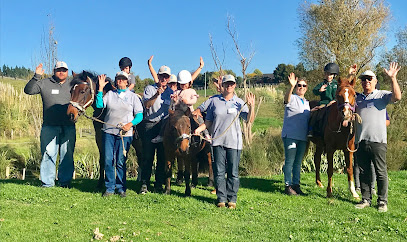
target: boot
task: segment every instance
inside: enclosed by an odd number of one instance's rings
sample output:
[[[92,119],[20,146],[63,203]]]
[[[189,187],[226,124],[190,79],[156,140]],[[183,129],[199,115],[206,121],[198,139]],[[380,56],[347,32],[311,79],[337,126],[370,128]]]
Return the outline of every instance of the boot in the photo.
[[[290,196],[292,195],[296,195],[294,196],[298,195],[296,192],[291,186],[287,185],[285,187],[285,194],[290,195]]]
[[[300,189],[300,185],[298,184],[294,184],[296,185],[292,185],[292,189],[299,195],[305,195],[305,193]]]

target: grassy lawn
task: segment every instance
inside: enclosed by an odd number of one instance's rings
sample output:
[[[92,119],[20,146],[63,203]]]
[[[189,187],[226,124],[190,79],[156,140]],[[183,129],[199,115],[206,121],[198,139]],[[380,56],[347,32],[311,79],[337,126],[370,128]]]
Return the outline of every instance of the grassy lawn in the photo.
[[[200,186],[192,191],[192,197],[183,197],[184,187],[174,185],[172,195],[166,195],[151,193],[144,195],[135,194],[140,185],[134,180],[128,181],[129,188],[127,198],[116,196],[102,198],[101,193],[94,190],[97,180],[74,180],[72,189],[65,189],[57,187],[46,189],[39,187],[39,181],[0,180],[0,241],[55,241],[59,240],[80,241],[90,241],[93,237],[93,232],[97,227],[103,235],[103,241],[116,237],[124,241],[141,240],[162,240],[169,241],[180,240],[231,241],[254,241],[269,240],[278,241],[297,240],[302,241],[317,240],[321,241],[348,240],[400,241],[407,239],[407,213],[406,209],[407,172],[390,172],[389,203],[389,212],[380,214],[374,207],[361,210],[354,209],[354,201],[347,190],[346,174],[335,174],[334,199],[325,198],[325,190],[314,187],[314,174],[302,174],[302,188],[309,195],[301,197],[290,197],[283,194],[282,175],[267,177],[241,177],[241,188],[238,195],[238,206],[236,210],[220,209],[215,206],[216,195],[211,195],[208,187]]]

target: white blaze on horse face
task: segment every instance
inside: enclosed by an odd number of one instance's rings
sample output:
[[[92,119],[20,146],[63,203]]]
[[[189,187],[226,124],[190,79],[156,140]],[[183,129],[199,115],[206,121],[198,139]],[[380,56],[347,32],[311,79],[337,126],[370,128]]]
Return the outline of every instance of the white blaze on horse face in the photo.
[[[345,97],[345,103],[349,103],[349,92],[348,91],[350,90],[346,89],[345,90],[345,95],[344,93]]]

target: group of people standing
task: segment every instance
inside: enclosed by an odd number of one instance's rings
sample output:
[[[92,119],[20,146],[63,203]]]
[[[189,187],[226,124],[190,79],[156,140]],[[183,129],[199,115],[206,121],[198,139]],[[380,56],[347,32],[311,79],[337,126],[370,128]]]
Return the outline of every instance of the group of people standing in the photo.
[[[106,189],[102,196],[108,197],[116,193],[122,197],[126,197],[126,154],[129,150],[133,137],[133,129],[138,125],[141,132],[143,158],[139,164],[141,168],[141,194],[148,193],[154,158],[155,154],[157,158],[155,177],[154,190],[159,192],[163,190],[164,178],[165,156],[162,140],[163,126],[167,119],[169,109],[173,107],[175,102],[184,102],[193,110],[193,105],[197,102],[198,95],[192,88],[193,80],[198,76],[204,65],[202,58],[198,69],[192,73],[183,69],[177,76],[171,74],[171,69],[167,66],[161,66],[156,74],[152,64],[153,55],[147,62],[155,83],[146,87],[141,98],[132,91],[135,83],[135,77],[131,73],[132,61],[127,57],[122,58],[119,62],[120,71],[116,74],[114,82],[115,89],[103,94],[104,87],[109,83],[109,79],[104,75],[98,76],[98,87],[94,107],[99,110],[98,117],[103,116],[104,125],[97,124],[94,128],[98,127],[104,132],[96,132],[96,141],[101,143],[100,158],[104,165],[105,175],[104,185]],[[200,125],[193,133],[197,135],[207,130],[206,138],[219,137],[212,142],[214,161],[215,186],[217,193],[217,207],[235,208],[239,183],[238,170],[243,141],[238,116],[253,123],[255,98],[253,94],[247,94],[247,104],[235,94],[236,81],[234,76],[225,74],[217,84],[220,94],[212,96],[197,109],[193,113],[198,116],[206,112],[206,120],[201,120]],[[64,62],[58,61],[55,66],[53,76],[41,80],[44,71],[41,63],[36,69],[34,77],[27,83],[24,92],[29,95],[40,94],[43,102],[43,121],[40,139],[42,159],[41,163],[40,176],[43,187],[55,187],[57,158],[59,154],[58,180],[61,187],[70,187],[74,169],[74,163],[73,156],[76,138],[75,124],[71,121],[67,114],[67,108],[70,102],[70,93],[72,86],[72,79],[68,78],[68,65]]]
[[[355,160],[360,168],[360,186],[362,195],[362,199],[360,203],[356,204],[356,209],[361,209],[371,206],[373,189],[371,185],[373,181],[373,177],[372,173],[376,175],[378,197],[377,200],[377,207],[379,212],[387,212],[388,182],[386,156],[387,147],[386,110],[386,106],[401,99],[401,92],[397,80],[397,74],[400,69],[397,63],[392,62],[385,72],[391,79],[391,91],[378,90],[376,87],[378,83],[376,76],[372,71],[368,70],[359,75],[364,93],[357,93],[356,98],[356,113],[360,115],[362,123],[356,122],[356,132],[355,143],[358,144]],[[306,80],[296,78],[293,72],[289,76],[290,86],[287,91],[284,98],[285,108],[282,136],[285,152],[285,162],[283,167],[285,187],[285,193],[289,195],[304,195],[300,188],[300,179],[301,163],[305,153],[307,136],[312,136],[321,130],[315,130],[316,126],[316,120],[310,120],[311,112],[309,103],[304,96],[308,88]],[[320,105],[329,105],[335,102],[335,95],[337,87],[337,82],[335,79],[339,73],[339,68],[337,64],[333,63],[328,63],[324,69],[324,81],[317,85],[313,90],[314,94],[321,97]],[[356,69],[356,64],[350,68]],[[309,122],[311,127],[308,127]]]

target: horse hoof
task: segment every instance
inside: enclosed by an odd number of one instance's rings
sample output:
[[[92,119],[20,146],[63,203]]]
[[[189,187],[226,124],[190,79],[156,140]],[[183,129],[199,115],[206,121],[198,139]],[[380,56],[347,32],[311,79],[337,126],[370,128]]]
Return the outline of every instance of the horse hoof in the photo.
[[[167,190],[162,194],[166,195],[170,195],[170,190]]]
[[[186,190],[185,192],[185,196],[189,197],[190,195],[191,197],[191,190]]]
[[[324,188],[323,184],[319,181],[317,181],[316,184],[318,187],[323,188]]]
[[[216,194],[216,189],[215,189],[210,192],[212,194]]]

